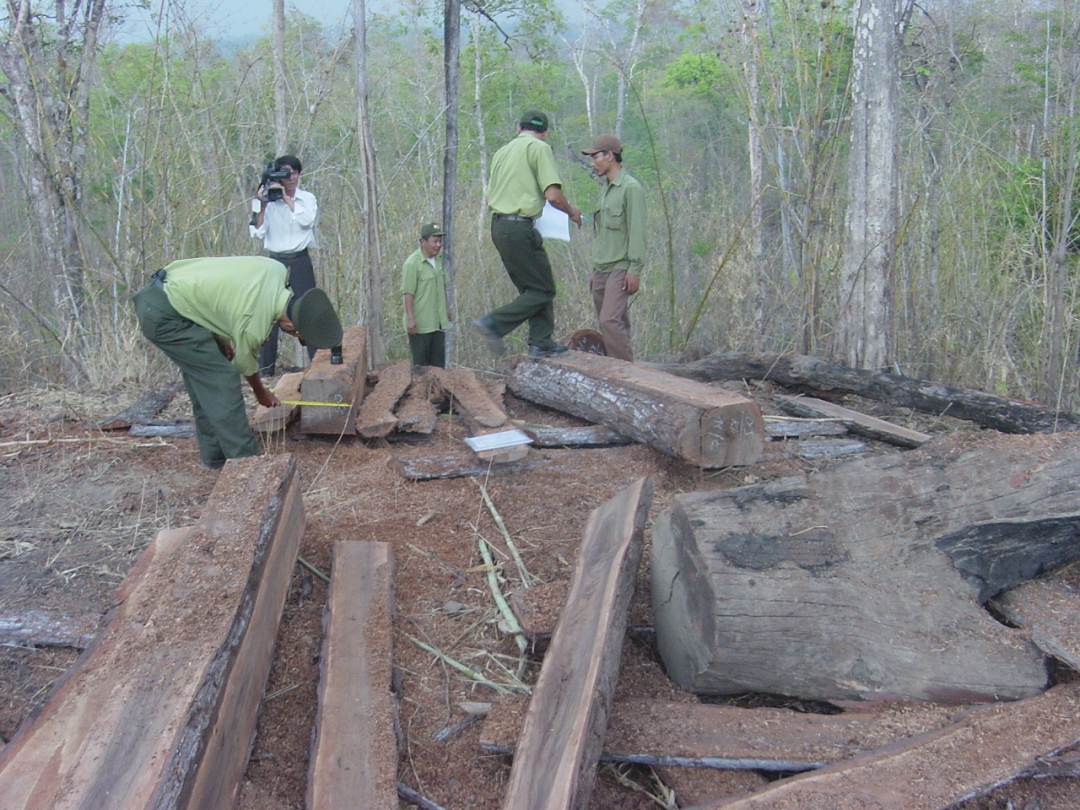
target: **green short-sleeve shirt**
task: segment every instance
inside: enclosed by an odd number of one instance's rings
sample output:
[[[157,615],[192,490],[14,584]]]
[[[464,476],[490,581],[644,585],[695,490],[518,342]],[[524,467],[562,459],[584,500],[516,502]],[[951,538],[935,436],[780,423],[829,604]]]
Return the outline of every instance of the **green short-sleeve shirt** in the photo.
[[[258,374],[258,352],[275,322],[281,317],[292,294],[286,287],[288,269],[279,262],[266,257],[243,256],[188,259],[171,263],[165,269],[165,292],[169,301],[179,314],[231,342],[235,350],[233,364],[243,376]]]
[[[522,131],[516,138],[498,150],[492,158],[488,196],[488,204],[491,212],[501,214],[512,214],[534,218],[541,214],[545,201],[544,191],[551,185],[561,186],[551,147],[545,142],[529,131]]]
[[[449,322],[446,305],[446,294],[445,290],[448,278],[443,265],[443,258],[440,254],[433,258],[434,266],[424,256],[422,250],[418,249],[405,260],[402,271],[401,290],[403,294],[413,294],[413,314],[418,334],[425,334],[448,328]],[[407,329],[407,313],[403,318]]]

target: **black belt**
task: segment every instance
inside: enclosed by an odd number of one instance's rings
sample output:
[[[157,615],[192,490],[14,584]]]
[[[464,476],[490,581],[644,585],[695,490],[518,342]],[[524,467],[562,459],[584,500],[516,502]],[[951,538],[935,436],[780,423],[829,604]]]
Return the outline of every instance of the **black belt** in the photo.
[[[308,254],[308,249],[306,248],[299,251],[285,252],[269,252],[269,257],[276,260],[289,260],[298,258]]]
[[[164,284],[166,277],[166,271],[163,269],[158,269],[150,278],[150,282],[160,289],[164,290]]]
[[[494,213],[492,217],[496,220],[520,221],[532,223],[534,218],[513,214],[506,214]]]

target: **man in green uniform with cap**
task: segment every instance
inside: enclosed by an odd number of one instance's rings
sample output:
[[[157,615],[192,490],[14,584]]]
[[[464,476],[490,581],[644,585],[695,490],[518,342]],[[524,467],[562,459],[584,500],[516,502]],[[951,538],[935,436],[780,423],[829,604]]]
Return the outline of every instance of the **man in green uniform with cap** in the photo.
[[[263,385],[258,370],[258,351],[275,324],[313,348],[334,348],[342,342],[342,326],[326,294],[316,287],[296,298],[286,286],[288,271],[282,263],[263,256],[181,259],[154,273],[149,284],[133,296],[142,334],[161,349],[179,366],[193,409],[197,442],[204,467],[221,468],[226,459],[257,455],[259,450],[248,424],[239,376],[244,375],[260,404],[270,408],[280,403]]]
[[[401,289],[404,297],[405,323],[413,366],[425,366],[446,367],[446,330],[452,321],[449,309],[447,285],[448,279],[441,255],[444,231],[437,223],[427,223],[420,229],[420,246],[405,261],[402,270]]]
[[[545,201],[567,214],[577,226],[581,227],[581,212],[568,202],[562,191],[551,148],[546,142],[549,121],[547,115],[537,110],[529,110],[522,117],[517,127],[518,137],[497,151],[492,160],[487,203],[492,213],[491,236],[511,280],[519,291],[518,297],[477,320],[474,325],[486,339],[493,352],[503,353],[502,337],[528,320],[528,356],[535,358],[552,356],[566,351],[566,347],[553,341],[555,283],[542,238],[534,226],[534,220],[542,214]]]

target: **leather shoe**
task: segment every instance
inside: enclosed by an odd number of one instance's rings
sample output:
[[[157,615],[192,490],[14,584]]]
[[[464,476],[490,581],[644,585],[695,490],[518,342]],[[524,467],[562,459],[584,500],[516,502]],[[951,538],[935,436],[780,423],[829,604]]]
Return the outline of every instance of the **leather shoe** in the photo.
[[[545,347],[530,345],[528,348],[528,357],[532,359],[538,359],[562,355],[568,351],[568,347],[557,343],[553,343]]]

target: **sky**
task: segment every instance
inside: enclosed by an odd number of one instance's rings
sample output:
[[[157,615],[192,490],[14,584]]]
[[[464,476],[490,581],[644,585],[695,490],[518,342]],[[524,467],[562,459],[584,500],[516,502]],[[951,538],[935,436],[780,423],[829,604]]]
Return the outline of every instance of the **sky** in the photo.
[[[172,0],[170,14],[186,14],[186,20],[196,19],[201,22],[207,35],[216,39],[245,39],[268,35],[272,4],[271,0],[178,0]],[[286,10],[301,8],[304,13],[333,27],[351,20],[350,10],[353,0],[303,0],[299,3],[286,0]],[[120,39],[139,41],[152,40],[156,24],[150,11],[130,7],[127,12],[128,20]],[[367,0],[369,12],[383,10],[391,4],[391,0]],[[155,13],[161,9],[163,0],[150,0],[149,4]]]

